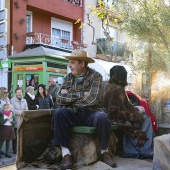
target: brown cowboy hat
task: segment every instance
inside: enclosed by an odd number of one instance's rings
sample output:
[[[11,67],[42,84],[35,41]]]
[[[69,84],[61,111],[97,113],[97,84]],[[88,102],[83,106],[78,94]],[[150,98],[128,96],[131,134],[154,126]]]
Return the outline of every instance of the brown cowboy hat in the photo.
[[[87,52],[83,50],[73,50],[71,54],[69,55],[71,56],[65,56],[67,59],[72,60],[78,60],[85,61],[89,63],[94,63],[95,61],[95,60],[89,57]]]

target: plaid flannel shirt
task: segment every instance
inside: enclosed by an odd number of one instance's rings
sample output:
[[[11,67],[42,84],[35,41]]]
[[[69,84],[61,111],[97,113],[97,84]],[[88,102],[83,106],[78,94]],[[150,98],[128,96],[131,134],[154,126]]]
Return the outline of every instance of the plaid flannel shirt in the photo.
[[[70,73],[66,76],[64,81],[62,87],[61,87],[57,97],[58,97],[58,101],[60,105],[68,107],[85,108],[83,107],[94,108],[101,108],[100,106],[100,102],[102,95],[102,78],[101,74],[90,68],[88,68],[88,72],[87,73],[80,82],[77,82],[77,78]],[[69,93],[65,94],[61,94],[61,90],[66,88]],[[84,95],[84,92],[90,92],[86,95]]]

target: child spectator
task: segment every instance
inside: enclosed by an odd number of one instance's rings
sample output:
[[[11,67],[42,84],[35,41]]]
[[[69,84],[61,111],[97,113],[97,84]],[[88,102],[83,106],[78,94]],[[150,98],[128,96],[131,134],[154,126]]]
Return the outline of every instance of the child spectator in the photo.
[[[3,105],[3,109],[1,114],[0,112],[0,149],[1,151],[4,142],[6,139],[6,150],[5,157],[11,158],[13,156],[9,155],[9,151],[10,141],[11,140],[16,138],[13,125],[17,124],[16,123],[15,117],[12,111],[11,112],[11,108],[10,104],[7,103]],[[1,158],[1,153],[0,155],[0,160]]]

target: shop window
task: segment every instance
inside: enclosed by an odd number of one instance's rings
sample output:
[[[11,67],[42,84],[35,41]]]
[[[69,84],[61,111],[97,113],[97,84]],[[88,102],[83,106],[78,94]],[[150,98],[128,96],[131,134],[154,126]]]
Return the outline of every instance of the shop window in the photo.
[[[17,77],[17,87],[19,87],[23,88],[23,75],[22,74],[18,74]]]
[[[50,74],[49,76],[50,77],[48,78],[53,77],[55,82],[56,82],[60,85],[62,85],[63,81],[64,81],[64,77],[54,75]]]
[[[39,83],[39,75],[35,74],[27,74],[26,77],[26,87],[31,86],[33,86],[35,90],[37,90]]]

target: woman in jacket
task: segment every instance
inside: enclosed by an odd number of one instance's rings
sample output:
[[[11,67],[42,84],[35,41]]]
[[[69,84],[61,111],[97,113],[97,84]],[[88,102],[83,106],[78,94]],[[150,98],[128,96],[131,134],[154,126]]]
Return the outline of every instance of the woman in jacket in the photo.
[[[23,89],[20,87],[19,87],[15,90],[16,96],[17,97],[13,97],[11,100],[11,104],[14,110],[17,123],[14,127],[15,133],[15,135],[17,135],[16,133],[18,126],[19,128],[20,122],[21,114],[23,110],[28,110],[28,108],[27,101],[23,98],[22,94],[23,96]],[[17,137],[16,139],[13,139],[12,141],[13,153],[16,153]]]
[[[36,97],[36,104],[39,105],[39,109],[51,109],[54,105],[52,98],[50,95],[46,94],[46,90],[45,85],[41,84],[38,86],[38,91]]]
[[[39,107],[40,106],[36,104],[34,92],[34,87],[32,86],[28,86],[26,89],[26,93],[24,99],[26,99],[29,111],[30,110],[37,110]]]
[[[123,153],[124,157],[141,158],[141,159],[146,158],[151,158],[153,155],[153,139],[155,135],[153,130],[152,125],[150,118],[146,115],[145,110],[142,106],[133,106],[129,99],[128,98],[125,91],[125,87],[127,84],[127,72],[126,70],[123,66],[117,65],[110,69],[110,78],[108,87],[106,90],[104,97],[104,106],[107,108],[108,112],[108,116],[112,122],[115,122],[119,124],[122,128],[124,132],[123,145]]]

